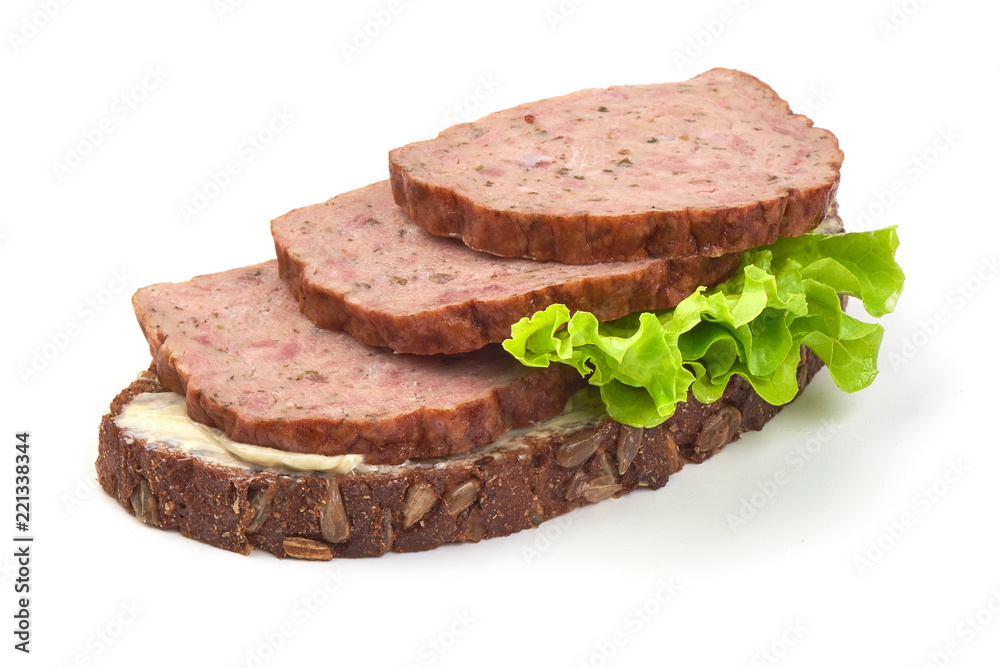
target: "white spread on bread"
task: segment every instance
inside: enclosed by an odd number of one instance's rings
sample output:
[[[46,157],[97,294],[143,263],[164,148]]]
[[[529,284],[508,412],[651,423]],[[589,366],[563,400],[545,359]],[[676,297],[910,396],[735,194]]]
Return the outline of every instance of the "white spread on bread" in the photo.
[[[544,437],[561,432],[573,431],[598,424],[603,417],[603,409],[583,392],[574,396],[567,405],[567,410],[560,416],[531,427],[510,430],[494,443],[471,451],[443,457],[413,460],[396,465],[365,465],[361,455],[326,456],[288,452],[271,448],[234,442],[220,430],[197,422],[187,416],[185,397],[172,392],[137,393],[122,409],[115,422],[128,438],[145,441],[149,447],[165,446],[177,448],[198,457],[218,464],[256,471],[270,471],[280,473],[292,471],[308,472],[315,471],[327,474],[348,474],[355,470],[389,472],[399,467],[436,468],[444,467],[455,461],[497,453],[501,451],[528,448],[528,439]]]
[[[231,440],[220,430],[196,422],[188,417],[184,397],[173,392],[139,393],[125,406],[114,422],[133,439],[172,446],[221,464],[254,469],[284,468],[299,471],[321,471],[333,473],[349,473],[364,459],[359,455],[326,456],[288,452],[266,447],[238,443]]]

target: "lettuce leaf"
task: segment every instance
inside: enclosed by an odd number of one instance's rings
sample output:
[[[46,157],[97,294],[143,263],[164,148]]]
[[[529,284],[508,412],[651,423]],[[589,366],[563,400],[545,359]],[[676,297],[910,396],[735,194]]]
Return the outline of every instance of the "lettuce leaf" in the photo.
[[[877,318],[892,311],[902,291],[904,274],[894,258],[899,241],[894,227],[874,231],[831,235],[811,234],[788,238],[745,252],[737,272],[728,281],[712,288],[701,288],[670,310],[637,313],[601,324],[591,313],[582,311],[571,314],[565,305],[555,304],[514,325],[504,348],[527,366],[546,367],[553,362],[571,365],[598,388],[609,415],[621,423],[650,428],[669,418],[691,390],[699,401],[707,403],[718,399],[734,374],[746,379],[763,399],[777,406],[789,402],[798,392],[796,373],[802,344],[822,358],[838,388],[851,393],[869,386],[877,374],[877,358],[883,330],[880,325],[860,321],[843,312],[838,296],[842,294],[858,298],[869,315]]]

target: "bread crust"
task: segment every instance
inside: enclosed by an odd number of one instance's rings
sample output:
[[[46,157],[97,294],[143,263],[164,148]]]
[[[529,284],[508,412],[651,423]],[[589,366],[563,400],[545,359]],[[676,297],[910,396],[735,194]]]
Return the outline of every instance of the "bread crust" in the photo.
[[[639,448],[623,473],[619,471],[625,441],[639,432],[606,419],[596,426],[530,439],[530,448],[470,456],[446,466],[377,468],[344,475],[297,474],[287,475],[222,466],[165,446],[156,446],[127,436],[114,422],[124,405],[137,393],[165,391],[152,372],[146,372],[116,397],[101,423],[96,467],[100,484],[120,505],[147,523],[229,551],[247,554],[255,547],[277,556],[324,560],[336,557],[370,557],[392,552],[422,551],[455,542],[474,542],[526,530],[583,505],[618,496],[640,487],[659,488],[686,463],[703,461],[748,430],[758,430],[782,408],[765,403],[745,381],[735,377],[719,400],[705,406],[693,399],[678,406],[676,415],[659,427],[643,430]],[[350,527],[346,537],[323,523],[333,494],[338,494]],[[566,461],[567,441],[589,438],[597,447],[582,462]],[[476,489],[474,501],[455,512],[444,498],[465,484]],[[801,389],[823,364],[806,350],[797,375]],[[415,491],[424,495],[432,504],[414,518]],[[729,426],[720,433],[715,427],[722,423]]]
[[[735,123],[746,121],[739,111],[719,111],[718,95],[729,95],[733,101],[753,97],[766,112],[751,131],[734,134],[735,148],[757,150],[756,138],[772,129],[768,126],[782,122],[795,127],[776,130],[767,138],[771,145],[787,139],[788,166],[754,165],[754,170],[775,169],[774,184],[761,184],[758,197],[743,193],[717,197],[692,207],[683,204],[684,198],[699,192],[701,180],[671,182],[670,194],[656,200],[656,207],[637,211],[629,196],[646,197],[642,187],[615,194],[626,203],[613,212],[595,213],[583,196],[570,195],[575,210],[553,213],[543,205],[522,207],[525,197],[514,188],[524,177],[534,186],[558,191],[550,173],[534,183],[531,169],[502,173],[497,183],[480,177],[471,185],[459,186],[441,156],[456,164],[474,159],[486,162],[488,175],[496,146],[492,144],[481,155],[459,153],[476,140],[484,125],[495,124],[498,134],[518,131],[515,120],[522,114],[529,130],[542,122],[540,107],[556,117],[565,107],[578,108],[581,116],[594,111],[595,100],[658,87],[621,87],[577,93],[525,105],[443,131],[438,138],[394,149],[389,156],[390,180],[395,201],[421,226],[436,235],[461,238],[469,247],[498,255],[579,264],[635,260],[650,257],[716,256],[772,243],[780,236],[798,236],[818,226],[838,191],[843,154],[833,133],[814,127],[812,121],[791,111],[789,105],[761,80],[736,70],[713,69],[685,82],[660,85],[660,89],[697,89],[702,109],[693,113],[698,116],[732,113]],[[727,189],[745,173],[733,168],[730,183],[724,174],[709,186]],[[581,134],[586,139],[602,140],[607,125],[594,123],[595,131]],[[622,137],[622,145],[643,147],[646,134]],[[567,193],[586,181],[560,180]],[[601,187],[602,194],[623,189],[618,182]],[[686,179],[687,172],[664,170],[665,179],[672,173]],[[670,104],[656,111],[660,118],[670,113]],[[711,176],[711,169],[702,165],[699,177]],[[529,132],[525,147],[537,150]],[[733,163],[741,161],[740,150],[733,150]],[[502,185],[504,197],[493,199]],[[575,156],[575,144],[565,153]],[[519,203],[509,207],[499,204],[511,201]],[[697,154],[713,156],[711,149]],[[677,201],[671,193],[682,190]]]

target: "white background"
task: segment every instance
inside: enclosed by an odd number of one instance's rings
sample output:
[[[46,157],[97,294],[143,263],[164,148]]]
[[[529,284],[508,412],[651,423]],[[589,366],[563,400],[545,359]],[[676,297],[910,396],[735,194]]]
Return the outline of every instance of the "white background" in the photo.
[[[389,2],[323,3],[247,1],[220,13],[221,3],[68,2],[47,19],[36,0],[7,0],[0,16],[0,156],[0,282],[3,286],[2,420],[0,424],[0,664],[21,666],[251,665],[528,665],[849,666],[995,665],[1000,652],[1000,562],[996,368],[998,92],[997,4],[984,2],[804,2],[791,0],[690,2],[403,2],[386,26],[348,58],[344,49]],[[825,373],[761,434],[749,435],[706,464],[685,468],[663,490],[631,494],[509,538],[370,560],[311,563],[232,555],[140,524],[95,487],[97,426],[111,398],[149,362],[128,298],[140,286],[259,262],[273,255],[267,222],[285,212],[386,177],[387,150],[434,134],[455,120],[586,87],[683,80],[713,66],[742,68],[769,83],[798,110],[836,133],[846,154],[839,198],[849,229],[898,224],[907,285],[896,314],[886,318],[880,377],[860,395],[840,395]],[[32,573],[33,653],[24,657],[13,646],[13,434],[31,431],[34,555]],[[241,170],[189,221],[181,212],[231,159]],[[276,109],[295,118],[251,159],[243,142],[266,127]],[[73,168],[67,156],[105,121],[99,143]],[[758,493],[780,471],[788,477],[769,497]],[[817,453],[796,469],[794,450],[811,445]],[[745,502],[758,505],[746,524],[732,524]],[[670,601],[661,586],[678,585]]]

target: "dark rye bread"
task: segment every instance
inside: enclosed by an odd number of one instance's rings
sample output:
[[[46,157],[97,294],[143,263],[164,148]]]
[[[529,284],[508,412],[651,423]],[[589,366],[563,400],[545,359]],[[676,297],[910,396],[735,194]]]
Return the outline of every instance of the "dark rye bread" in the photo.
[[[178,530],[184,535],[230,551],[247,554],[255,547],[279,556],[324,560],[336,557],[358,557],[426,550],[451,542],[473,542],[529,529],[577,507],[624,494],[639,487],[659,488],[686,462],[702,462],[747,430],[758,430],[781,409],[762,401],[744,381],[735,377],[720,400],[706,406],[693,400],[679,406],[675,416],[659,427],[643,430],[625,427],[605,418],[595,425],[585,423],[546,433],[544,424],[517,449],[485,449],[423,464],[373,468],[344,475],[255,471],[217,465],[174,448],[128,437],[114,420],[136,393],[165,391],[150,372],[119,393],[101,424],[96,468],[101,486],[126,509],[151,526]],[[809,382],[822,363],[807,351],[798,374],[800,388]]]
[[[634,311],[673,308],[700,285],[712,286],[728,278],[740,263],[739,252],[712,258],[701,256],[594,265],[576,265],[499,257],[471,250],[458,241],[434,236],[415,225],[393,201],[389,184],[385,180],[336,197],[324,203],[297,209],[273,221],[271,225],[281,275],[289,284],[304,314],[318,326],[347,332],[367,344],[415,354],[456,353],[470,351],[508,338],[513,323],[555,303],[591,312],[601,321],[616,319]]]
[[[199,277],[186,282],[157,284],[139,290],[132,299],[136,314],[153,354],[156,371],[164,386],[187,397],[187,415],[198,421],[224,430],[234,441],[291,451],[324,455],[363,454],[372,463],[397,463],[413,457],[428,457],[460,452],[493,442],[506,431],[559,415],[570,395],[584,383],[574,370],[560,365],[545,369],[525,368],[496,345],[456,357],[401,355],[368,346],[345,334],[316,327],[299,311],[297,303],[278,273],[276,260],[262,264]]]
[[[420,225],[434,234],[461,238],[470,247],[499,255],[578,263],[638,260],[647,257],[715,256],[767,244],[782,236],[797,236],[819,225],[836,192],[843,155],[833,134],[797,114],[768,86],[745,72],[715,68],[685,82],[586,90],[522,105],[444,130],[437,138],[394,149],[388,156],[394,200]]]

